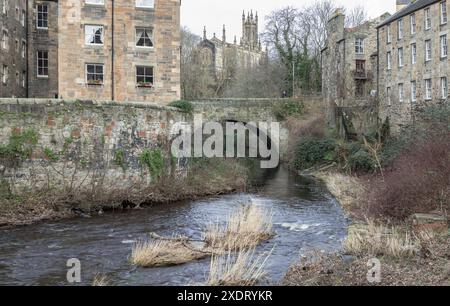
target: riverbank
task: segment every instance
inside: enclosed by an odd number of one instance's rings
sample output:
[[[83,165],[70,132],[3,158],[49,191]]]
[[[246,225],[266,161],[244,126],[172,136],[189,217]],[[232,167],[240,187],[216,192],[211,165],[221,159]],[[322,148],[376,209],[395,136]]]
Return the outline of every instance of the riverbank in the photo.
[[[353,223],[348,230],[348,236],[343,243],[343,248],[340,252],[326,255],[317,253],[303,259],[297,264],[291,267],[282,281],[282,285],[295,286],[365,286],[372,285],[401,286],[450,285],[450,232],[447,225],[448,217],[441,214],[429,215],[419,215],[423,218],[430,217],[425,222],[412,218],[394,226],[380,220],[375,222],[368,219],[364,216],[363,203],[366,199],[368,187],[366,182],[360,178],[332,171],[315,173],[314,176],[324,181],[328,189],[340,204]],[[367,277],[375,258],[381,264],[378,276],[381,278],[373,282]]]
[[[193,200],[214,195],[225,194],[247,190],[248,182],[248,169],[236,160],[195,160],[184,174],[180,173],[176,175],[162,176],[158,182],[145,186],[146,179],[144,176],[142,184],[136,184],[131,188],[116,190],[105,189],[95,190],[91,193],[68,194],[56,189],[42,189],[31,193],[15,194],[2,199],[0,207],[0,227],[22,226],[44,221],[48,221],[76,217],[88,217],[110,211],[129,209],[139,209],[159,205],[163,205],[188,200]]]

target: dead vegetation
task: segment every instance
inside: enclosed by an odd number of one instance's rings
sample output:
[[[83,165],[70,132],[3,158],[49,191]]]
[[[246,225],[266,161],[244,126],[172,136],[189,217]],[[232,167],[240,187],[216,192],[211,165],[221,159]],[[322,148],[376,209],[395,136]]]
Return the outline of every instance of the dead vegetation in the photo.
[[[208,257],[211,253],[202,250],[202,248],[197,248],[184,238],[175,239],[171,240],[146,240],[137,242],[133,247],[130,258],[130,262],[134,265],[146,268],[154,267],[171,266],[179,265]]]
[[[224,225],[218,222],[209,226],[204,235],[205,244],[215,250],[225,251],[234,250],[245,250],[254,248],[262,242],[268,240],[273,237],[272,224],[272,212],[267,212],[263,207],[252,203],[251,205],[244,206],[235,211]]]
[[[211,286],[254,286],[266,275],[265,268],[267,261],[271,254],[264,254],[257,256],[254,249],[247,250],[241,250],[236,253],[232,252],[231,250],[227,253],[223,255],[213,255],[211,261],[209,275],[206,285]]]
[[[105,287],[111,285],[109,284],[109,280],[107,276],[107,275],[101,273],[97,273],[94,277],[93,281],[92,282],[92,286],[95,287]]]

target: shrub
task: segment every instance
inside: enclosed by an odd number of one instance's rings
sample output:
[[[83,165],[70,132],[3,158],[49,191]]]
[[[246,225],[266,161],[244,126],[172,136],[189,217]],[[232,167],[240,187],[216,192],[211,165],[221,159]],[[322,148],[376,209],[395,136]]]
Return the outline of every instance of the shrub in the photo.
[[[301,102],[293,100],[288,100],[290,101],[280,102],[282,103],[277,103],[274,109],[274,113],[277,119],[281,121],[283,121],[289,117],[291,116],[295,116],[303,114],[304,108],[304,104]]]
[[[373,172],[377,168],[376,163],[371,154],[366,151],[362,149],[361,149],[355,153],[353,153],[349,156],[348,161],[348,165],[351,171],[355,172],[364,173]]]
[[[366,208],[368,216],[401,219],[405,219],[414,213],[423,212],[427,212],[447,206],[450,193],[449,181],[450,173],[450,136],[447,132],[447,136],[431,134],[424,139],[419,138],[414,141],[393,160],[390,171],[385,171],[384,178],[380,177],[373,178],[370,182],[371,187],[371,191],[368,195],[368,204]]]
[[[141,164],[147,167],[153,179],[157,181],[161,178],[164,168],[165,164],[163,155],[161,150],[160,149],[156,149],[152,150],[145,149],[141,154],[139,158]]]
[[[169,106],[177,108],[186,113],[190,113],[189,114],[193,113],[194,109],[194,108],[191,102],[183,100],[178,100],[180,101],[175,101],[170,103]]]
[[[295,169],[307,169],[326,161],[333,161],[335,157],[336,142],[332,139],[326,138],[320,139],[308,137],[301,140],[297,146],[295,159],[294,163]]]

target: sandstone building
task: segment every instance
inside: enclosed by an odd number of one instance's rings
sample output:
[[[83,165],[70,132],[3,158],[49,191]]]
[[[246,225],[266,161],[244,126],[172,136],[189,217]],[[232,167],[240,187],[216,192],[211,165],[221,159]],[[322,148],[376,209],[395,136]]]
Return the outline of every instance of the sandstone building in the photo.
[[[15,65],[6,69],[8,76],[0,91],[0,97],[15,97],[70,98],[127,101],[143,101],[167,103],[180,98],[180,0],[91,0],[43,1],[39,0],[25,1],[0,0],[0,25],[5,33],[15,32],[12,41],[17,38],[25,47],[26,53],[15,48],[3,49],[0,58],[0,64],[4,66]],[[15,2],[21,2],[17,9],[22,13],[18,19],[2,12],[4,3],[13,12]],[[26,82],[22,78],[19,86],[13,85],[11,79],[12,69],[26,75]],[[16,62],[10,62],[12,57]]]
[[[355,117],[358,125],[357,130],[365,132],[378,122],[372,120],[371,112],[375,112],[375,99],[377,87],[377,35],[376,26],[383,20],[391,15],[385,14],[378,18],[366,22],[359,26],[352,28],[345,28],[345,16],[341,10],[337,10],[328,22],[327,29],[329,34],[327,45],[322,51],[322,91],[328,110],[329,120],[333,125],[343,115]]]
[[[26,97],[27,79],[27,42],[26,38],[27,6],[27,0],[0,0],[0,90],[0,97]]]
[[[254,16],[253,11],[246,14],[243,11],[242,20],[242,36],[238,42],[235,36],[233,43],[228,43],[227,40],[225,24],[223,27],[222,39],[218,38],[215,33],[211,39],[207,38],[206,27],[203,34],[203,39],[199,46],[203,65],[209,66],[211,70],[217,78],[230,78],[234,71],[240,67],[250,67],[261,64],[266,58],[266,53],[262,48],[261,41],[259,37],[259,20],[257,12]]]
[[[413,119],[415,109],[421,106],[448,100],[448,78],[450,74],[450,60],[448,54],[448,42],[450,27],[448,23],[448,11],[449,7],[447,1],[425,0],[417,0],[401,10],[378,26],[379,46],[379,74],[378,87],[380,108],[379,113],[381,119],[390,118],[393,127],[397,130],[402,125]]]

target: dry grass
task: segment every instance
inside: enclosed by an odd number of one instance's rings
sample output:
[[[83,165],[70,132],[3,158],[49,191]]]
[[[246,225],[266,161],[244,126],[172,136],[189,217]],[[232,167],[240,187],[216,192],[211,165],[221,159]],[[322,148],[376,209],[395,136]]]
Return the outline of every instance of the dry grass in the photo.
[[[362,256],[360,255],[386,256],[397,258],[411,257],[419,253],[421,243],[420,239],[407,231],[394,227],[377,226],[374,222],[369,221],[367,226],[360,228],[353,228],[349,230],[349,235],[345,242],[345,250],[351,254]]]
[[[148,268],[149,267],[171,266],[178,265],[207,257],[209,254],[200,250],[197,250],[186,242],[178,241],[154,240],[150,240],[146,241],[138,241],[133,247],[130,262],[135,265]]]
[[[360,202],[362,198],[366,191],[363,186],[362,182],[358,178],[351,176],[331,172],[329,173],[317,173],[316,177],[323,180],[331,194],[336,198],[346,212],[352,214],[360,207]]]
[[[207,282],[207,286],[251,286],[255,285],[264,277],[266,273],[264,269],[268,259],[271,254],[255,256],[255,252],[254,249],[244,251],[242,250],[237,253],[233,253],[230,251],[225,255],[212,255],[209,276]]]
[[[99,273],[95,275],[94,278],[92,282],[92,286],[97,287],[102,287],[109,286],[109,282],[108,277],[104,274]]]
[[[253,204],[241,207],[230,216],[226,224],[222,225],[218,223],[212,224],[208,227],[204,235],[205,245],[215,250],[223,251],[252,249],[262,242],[269,239],[273,236],[272,225],[272,212],[265,211],[263,207]]]

